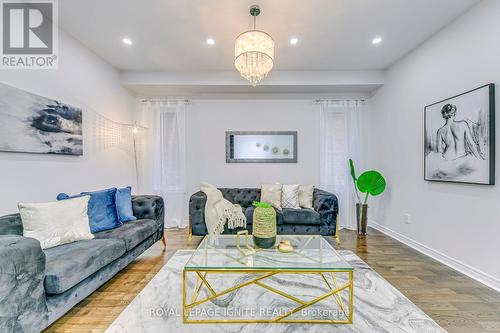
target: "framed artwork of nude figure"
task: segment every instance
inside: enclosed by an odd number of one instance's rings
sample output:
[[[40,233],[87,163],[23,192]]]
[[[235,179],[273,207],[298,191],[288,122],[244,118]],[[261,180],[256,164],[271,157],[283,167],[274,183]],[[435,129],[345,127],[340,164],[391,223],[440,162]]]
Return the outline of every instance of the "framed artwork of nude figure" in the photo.
[[[424,107],[424,179],[430,181],[436,181],[491,185],[495,184],[495,84],[489,84]]]

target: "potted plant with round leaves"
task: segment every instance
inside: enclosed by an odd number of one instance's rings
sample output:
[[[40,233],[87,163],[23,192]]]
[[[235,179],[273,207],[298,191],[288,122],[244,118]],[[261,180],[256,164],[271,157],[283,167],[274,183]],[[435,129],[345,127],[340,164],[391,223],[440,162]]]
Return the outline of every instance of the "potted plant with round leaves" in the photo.
[[[364,236],[366,234],[368,211],[368,201],[369,195],[377,196],[383,193],[386,187],[386,182],[383,176],[378,171],[370,170],[363,173],[358,177],[356,176],[354,164],[351,158],[349,161],[350,173],[354,184],[356,196],[357,197],[356,210],[357,223],[358,235]],[[364,199],[362,202],[359,192],[364,193]]]

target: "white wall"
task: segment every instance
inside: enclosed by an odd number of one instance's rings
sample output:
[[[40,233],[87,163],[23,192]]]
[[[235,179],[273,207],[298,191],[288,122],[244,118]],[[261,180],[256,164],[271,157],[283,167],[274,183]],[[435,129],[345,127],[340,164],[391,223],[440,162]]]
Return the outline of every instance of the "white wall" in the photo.
[[[135,185],[134,166],[130,152],[115,148],[95,150],[91,151],[85,143],[92,139],[84,131],[84,155],[80,157],[68,156],[0,152],[0,215],[17,212],[17,201],[36,202],[54,200],[57,193],[64,191],[71,193],[102,188],[109,186]],[[26,90],[30,92],[61,101],[82,108],[84,124],[90,112],[97,112],[113,121],[130,123],[132,118],[133,99],[122,86],[117,71],[69,36],[61,32],[59,36],[59,70],[0,70],[0,82]]]
[[[370,131],[368,145],[373,166],[386,176],[389,186],[388,190],[373,206],[372,219],[383,226],[421,244],[434,254],[442,254],[458,267],[469,269],[469,273],[474,274],[496,288],[500,288],[500,266],[498,262],[500,226],[500,186],[461,185],[423,181],[423,107],[429,104],[488,83],[497,83],[496,100],[500,100],[500,11],[500,1],[491,0],[482,2],[390,68],[387,73],[385,85],[374,94],[371,105]],[[412,222],[405,225],[403,216],[406,212],[411,215]],[[497,184],[500,179],[497,171]]]
[[[207,181],[221,187],[260,187],[260,183],[267,182],[317,184],[319,180],[319,107],[311,100],[231,100],[192,100],[188,108],[187,126],[188,146],[188,192],[192,193],[198,190],[200,181]],[[250,164],[234,163],[228,164],[225,160],[225,132],[229,130],[289,130],[298,131],[298,163],[268,163]]]

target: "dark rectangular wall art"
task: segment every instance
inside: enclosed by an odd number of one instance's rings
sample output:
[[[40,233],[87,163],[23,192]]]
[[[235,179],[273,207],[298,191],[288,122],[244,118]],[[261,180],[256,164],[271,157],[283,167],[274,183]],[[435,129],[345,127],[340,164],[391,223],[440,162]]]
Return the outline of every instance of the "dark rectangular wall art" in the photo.
[[[226,163],[297,163],[297,131],[228,131],[226,134]]]
[[[491,185],[495,184],[495,84],[489,84],[424,107],[424,179],[430,181],[436,181]]]
[[[78,108],[13,87],[0,83],[0,151],[33,153],[52,154],[83,155],[82,110]]]

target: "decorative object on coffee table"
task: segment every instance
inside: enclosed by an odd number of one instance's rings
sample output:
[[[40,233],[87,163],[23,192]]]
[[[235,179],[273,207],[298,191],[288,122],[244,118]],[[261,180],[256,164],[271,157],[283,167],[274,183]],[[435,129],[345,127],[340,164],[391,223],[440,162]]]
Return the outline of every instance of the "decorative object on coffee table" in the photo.
[[[276,241],[276,236],[277,232],[276,227],[276,212],[272,205],[267,203],[254,201],[253,204],[255,208],[253,215],[253,237],[255,245],[261,248],[270,248],[274,246]]]
[[[363,173],[358,177],[356,177],[354,164],[351,158],[349,160],[350,172],[355,188],[358,203],[356,205],[357,228],[358,236],[365,236],[366,234],[368,210],[368,198],[370,194],[373,196],[377,196],[383,193],[386,186],[386,182],[383,176],[379,172],[372,170],[367,171]],[[359,192],[365,193],[365,197],[362,202]]]
[[[290,242],[289,240],[281,240],[278,246],[278,251],[284,253],[288,253],[293,251],[293,247]]]
[[[248,232],[248,230],[244,229],[246,230],[241,230],[237,232],[237,247],[238,251],[244,255],[248,255],[253,253],[256,252],[254,248],[253,247],[249,245]],[[241,236],[243,236],[244,240],[243,248],[241,245]]]

